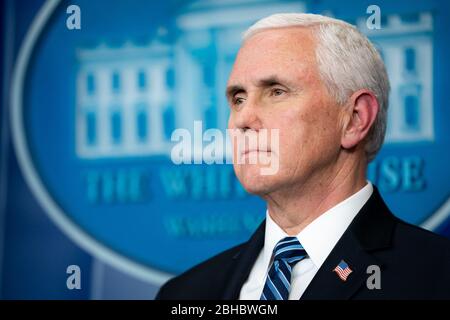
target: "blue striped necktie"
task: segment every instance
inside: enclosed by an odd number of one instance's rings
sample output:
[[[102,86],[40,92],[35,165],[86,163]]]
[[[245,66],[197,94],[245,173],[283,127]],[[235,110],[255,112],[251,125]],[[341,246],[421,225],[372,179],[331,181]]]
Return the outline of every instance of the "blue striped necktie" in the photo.
[[[288,300],[290,290],[291,272],[295,264],[303,259],[308,255],[296,237],[286,237],[276,244],[273,254],[274,259],[267,276],[265,285],[260,300]]]

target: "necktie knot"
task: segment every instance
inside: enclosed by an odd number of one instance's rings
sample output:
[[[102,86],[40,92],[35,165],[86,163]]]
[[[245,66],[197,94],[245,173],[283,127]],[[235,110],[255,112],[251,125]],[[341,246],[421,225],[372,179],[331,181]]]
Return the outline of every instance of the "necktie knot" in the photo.
[[[291,265],[292,265],[301,260],[307,255],[305,250],[296,237],[286,237],[278,242],[274,249],[273,255],[274,257],[274,261],[281,260],[285,261]]]
[[[261,297],[262,300],[284,300],[288,299],[290,289],[291,275],[292,269],[295,264],[307,256],[306,252],[296,237],[286,237],[277,243],[274,249],[273,254],[274,259],[267,276],[265,285]]]

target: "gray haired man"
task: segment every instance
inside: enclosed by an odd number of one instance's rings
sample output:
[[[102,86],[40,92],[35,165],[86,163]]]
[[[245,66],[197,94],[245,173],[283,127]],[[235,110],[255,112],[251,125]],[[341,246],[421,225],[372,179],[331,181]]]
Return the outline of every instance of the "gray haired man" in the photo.
[[[369,40],[351,25],[339,20],[312,14],[276,14],[260,20],[247,30],[228,82],[226,92],[230,107],[229,129],[238,129],[244,136],[255,134],[262,130],[279,130],[279,141],[270,141],[268,148],[236,151],[238,157],[243,158],[265,153],[279,162],[277,173],[269,175],[260,174],[266,163],[241,161],[234,163],[235,173],[246,190],[263,198],[267,204],[266,218],[248,242],[227,250],[171,280],[160,289],[157,299],[246,299],[259,300],[340,299],[417,299],[450,298],[450,241],[399,220],[389,211],[376,188],[366,178],[366,167],[381,147],[385,135],[389,90],[389,82],[383,61]],[[270,147],[277,142],[277,148]]]

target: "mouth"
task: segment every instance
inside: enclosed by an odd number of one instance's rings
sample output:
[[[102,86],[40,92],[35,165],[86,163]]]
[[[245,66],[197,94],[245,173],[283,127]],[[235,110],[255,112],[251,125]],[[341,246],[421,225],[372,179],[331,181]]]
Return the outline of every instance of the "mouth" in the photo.
[[[272,151],[270,150],[261,150],[255,149],[257,150],[246,150],[240,154],[242,155],[240,156],[250,155],[248,154],[255,153],[269,153]]]

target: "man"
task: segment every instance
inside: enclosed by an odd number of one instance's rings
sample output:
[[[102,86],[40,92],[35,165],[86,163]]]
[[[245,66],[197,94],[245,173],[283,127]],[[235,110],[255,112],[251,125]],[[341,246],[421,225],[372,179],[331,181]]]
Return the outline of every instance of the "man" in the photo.
[[[277,172],[270,175],[261,174],[264,163],[233,163],[236,175],[248,192],[261,196],[267,203],[266,219],[249,241],[226,251],[195,267],[165,284],[158,294],[157,299],[413,299],[450,298],[450,241],[444,238],[401,221],[392,215],[375,187],[366,180],[367,165],[375,156],[383,142],[386,126],[389,86],[387,74],[380,56],[365,36],[343,21],[312,14],[276,14],[259,21],[247,31],[229,79],[227,92],[230,108],[229,128],[237,129],[245,135],[256,134],[264,129],[279,130],[279,148],[272,148],[276,141],[270,141],[268,149],[234,151],[242,159],[252,154],[268,154],[280,163]]]

